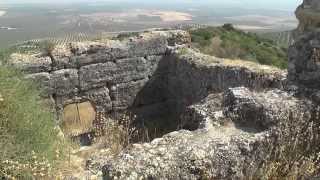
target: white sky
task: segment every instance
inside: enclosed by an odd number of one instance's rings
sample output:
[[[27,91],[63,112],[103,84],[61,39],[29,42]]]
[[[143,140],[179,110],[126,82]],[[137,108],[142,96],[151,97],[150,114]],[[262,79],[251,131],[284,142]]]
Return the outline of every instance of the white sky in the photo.
[[[256,8],[277,9],[281,9],[292,10],[296,8],[300,3],[301,5],[302,0],[0,0],[0,4],[3,3],[58,3],[68,3],[81,2],[94,2],[98,1],[105,2],[121,2],[119,1],[131,2],[142,3],[140,2],[149,3],[159,3],[163,4],[175,2],[186,3],[212,4],[228,6],[228,5],[232,6],[236,6],[244,8]]]

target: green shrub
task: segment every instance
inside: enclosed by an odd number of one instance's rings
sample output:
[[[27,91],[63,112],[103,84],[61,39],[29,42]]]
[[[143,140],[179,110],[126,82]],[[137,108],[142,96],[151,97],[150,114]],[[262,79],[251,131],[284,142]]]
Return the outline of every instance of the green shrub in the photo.
[[[226,24],[225,24],[221,27],[229,31],[234,31],[235,29],[232,24],[228,23]]]
[[[35,86],[30,82],[24,79],[22,74],[16,70],[5,66],[0,66],[0,93],[2,97],[0,104],[0,155],[0,179],[14,177],[18,179],[27,179],[48,176],[54,164],[58,152],[62,144],[58,139],[57,132],[54,128],[55,124],[54,116],[50,109],[41,102]]]
[[[117,35],[117,36],[112,39],[116,40],[123,40],[131,37],[135,37],[139,35],[139,33],[137,32],[130,32],[126,33],[121,33]]]

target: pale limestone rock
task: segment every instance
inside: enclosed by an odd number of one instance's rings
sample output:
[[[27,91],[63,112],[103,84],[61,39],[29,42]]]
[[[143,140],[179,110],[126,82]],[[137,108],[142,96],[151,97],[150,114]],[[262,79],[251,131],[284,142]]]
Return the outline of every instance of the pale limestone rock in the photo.
[[[55,71],[51,73],[51,78],[50,85],[54,90],[54,94],[61,96],[67,95],[70,94],[74,94],[78,92],[80,90],[78,89],[79,85],[78,70],[76,69],[63,69],[61,70]]]
[[[314,131],[319,132],[319,126],[314,129],[308,129],[315,123],[319,123],[319,119],[314,119],[312,113],[315,107],[310,100],[301,100],[292,96],[288,93],[280,90],[274,90],[259,92],[255,92],[243,87],[239,88],[231,88],[226,91],[223,96],[221,109],[224,113],[217,119],[209,114],[204,116],[202,112],[207,112],[216,111],[217,107],[214,101],[217,100],[215,96],[208,96],[214,99],[213,101],[209,98],[196,107],[197,113],[201,113],[197,122],[199,123],[210,119],[211,126],[207,126],[194,131],[189,131],[183,130],[170,133],[161,138],[155,139],[150,143],[135,145],[121,153],[117,158],[109,161],[103,168],[104,178],[109,179],[226,179],[243,179],[251,177],[263,177],[258,170],[268,160],[272,160],[271,152],[272,148],[280,148],[281,143],[289,143],[293,135],[300,132],[296,148],[302,148],[309,149],[309,153],[314,152],[318,152],[319,148],[315,149],[310,148],[316,146],[317,141],[305,142],[304,138],[319,139],[318,135],[314,134],[308,134]],[[221,121],[222,118],[230,124],[224,124],[216,125],[215,121]],[[95,163],[107,161],[102,157],[96,157]],[[305,146],[308,142],[311,146]]]
[[[48,57],[43,57],[39,54],[31,54],[33,55],[27,54],[19,54],[15,53],[10,56],[10,60],[9,63],[16,67],[17,67],[28,73],[33,73],[46,72],[51,70],[51,59]]]

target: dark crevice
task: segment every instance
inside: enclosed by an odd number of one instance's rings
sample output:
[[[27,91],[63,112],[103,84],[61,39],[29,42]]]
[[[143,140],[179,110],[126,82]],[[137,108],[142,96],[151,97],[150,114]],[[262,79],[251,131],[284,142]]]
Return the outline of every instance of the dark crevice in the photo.
[[[176,57],[168,56],[163,56],[163,57],[158,64],[156,70],[153,74],[148,76],[149,80],[139,92],[136,96],[133,105],[128,109],[136,115],[136,123],[146,127],[150,133],[149,135],[151,139],[160,137],[170,132],[175,131],[180,128],[180,117],[186,108],[188,104],[183,103],[179,97],[175,97],[170,91],[171,85],[169,79],[175,77],[169,77],[175,74],[169,73],[175,71],[175,66],[172,66],[171,63],[176,60]],[[186,125],[185,128],[189,128]]]
[[[56,70],[57,67],[57,63],[55,59],[51,53],[48,53],[48,57],[50,58],[51,62],[51,71],[49,73]]]

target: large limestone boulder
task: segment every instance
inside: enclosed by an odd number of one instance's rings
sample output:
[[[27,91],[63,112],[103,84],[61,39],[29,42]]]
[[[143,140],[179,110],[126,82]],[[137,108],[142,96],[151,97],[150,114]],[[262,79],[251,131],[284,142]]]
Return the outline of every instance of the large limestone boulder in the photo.
[[[9,63],[27,73],[32,73],[47,72],[51,70],[52,69],[50,57],[45,57],[40,55],[42,54],[22,54],[14,53],[13,55],[12,53]]]
[[[203,125],[198,130],[192,131],[183,130],[170,133],[161,138],[153,140],[151,143],[140,144],[136,144],[122,153],[115,159],[110,160],[104,167],[103,171],[105,179],[233,179],[262,178],[266,175],[261,169],[276,157],[278,150],[282,153],[282,148],[287,148],[284,143],[289,145],[293,140],[297,150],[303,148],[306,152],[317,151],[317,148],[313,148],[317,143],[317,141],[304,142],[305,138],[317,139],[317,134],[308,134],[314,132],[319,132],[319,128],[308,129],[313,123],[317,124],[319,120],[313,117],[312,113],[314,108],[311,102],[298,99],[283,91],[275,90],[260,92],[253,92],[245,88],[242,87],[238,88],[232,88],[226,91],[223,96],[220,109],[217,109],[217,105],[214,101],[220,99],[215,95],[209,96],[205,101],[191,107],[187,113],[193,117],[193,121]],[[106,162],[103,157],[96,158],[90,162],[97,164]],[[304,155],[302,150],[300,156]],[[296,139],[292,140],[293,135]]]

